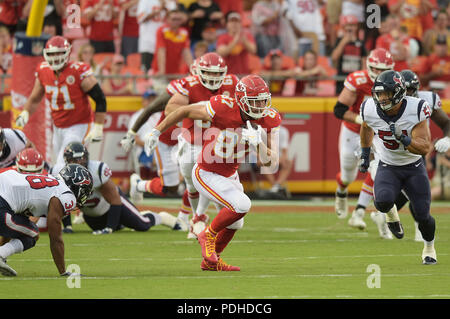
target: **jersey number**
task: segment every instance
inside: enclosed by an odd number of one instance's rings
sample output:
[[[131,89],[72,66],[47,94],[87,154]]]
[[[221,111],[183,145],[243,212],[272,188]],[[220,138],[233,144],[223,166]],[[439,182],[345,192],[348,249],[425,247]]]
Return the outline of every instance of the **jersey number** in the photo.
[[[396,150],[399,148],[400,144],[394,139],[385,138],[388,137],[392,137],[392,132],[390,131],[383,131],[379,130],[378,133],[380,139],[382,140],[385,147],[391,150]],[[407,136],[407,132],[406,130],[402,130],[402,133]]]
[[[55,179],[47,176],[33,175],[29,175],[25,178],[29,183],[31,188],[34,189],[41,189],[47,187],[53,187],[59,185],[59,181]]]
[[[235,158],[239,158],[245,155],[245,143],[241,138],[240,142],[241,146],[238,146],[239,137],[239,134],[228,130],[222,130],[216,140],[214,147],[214,153],[218,156],[222,158],[229,158],[233,156]],[[236,149],[235,149],[237,145],[237,151]]]
[[[58,104],[58,96],[61,91],[61,95],[62,94],[64,101],[63,109],[66,110],[74,109],[74,105],[71,101],[68,88],[67,85],[62,85],[61,87],[55,86],[50,86],[46,85],[45,88],[46,93],[50,94],[51,95],[50,104],[52,109],[55,110],[60,110],[60,108]]]

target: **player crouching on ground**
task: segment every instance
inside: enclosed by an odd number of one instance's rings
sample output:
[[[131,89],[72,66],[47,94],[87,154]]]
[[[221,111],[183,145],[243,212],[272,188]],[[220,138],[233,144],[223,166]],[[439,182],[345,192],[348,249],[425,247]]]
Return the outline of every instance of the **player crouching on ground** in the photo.
[[[69,214],[77,205],[82,206],[90,195],[93,188],[92,177],[88,170],[78,164],[71,164],[63,168],[57,177],[34,174],[22,174],[14,170],[10,170],[0,173],[0,235],[12,239],[0,247],[0,273],[6,276],[16,276],[17,272],[6,263],[6,259],[13,254],[19,253],[34,247],[39,237],[38,227],[29,219],[30,216],[46,216],[50,241],[50,248],[57,270],[61,276],[70,276],[65,267],[64,250],[64,243],[62,235],[61,223],[63,216]]]
[[[197,238],[201,246],[202,256],[201,269],[212,271],[240,271],[239,267],[227,265],[220,256],[224,249],[232,239],[236,231],[243,227],[243,218],[252,206],[249,198],[244,192],[237,170],[251,149],[257,151],[262,163],[276,167],[278,163],[277,144],[277,136],[281,119],[279,113],[271,108],[271,95],[268,87],[262,78],[256,75],[250,75],[243,78],[237,83],[234,98],[223,95],[212,96],[209,101],[183,106],[173,112],[146,136],[145,152],[149,153],[156,147],[160,133],[185,118],[210,122],[211,127],[206,135],[210,138],[204,142],[202,150],[192,171],[192,179],[197,190],[202,194],[222,207],[218,214],[212,221],[210,225],[199,234]],[[267,145],[263,142],[262,133],[264,128],[267,132]]]
[[[114,183],[111,178],[112,172],[106,163],[89,159],[89,154],[85,146],[78,142],[72,142],[64,149],[64,160],[67,164],[74,163],[79,164],[88,169],[93,178],[93,191],[81,209],[86,223],[93,231],[93,235],[105,234],[109,234],[114,231],[122,229],[124,226],[139,231],[147,231],[153,226],[161,224],[172,228],[176,227],[176,218],[168,213],[155,213],[148,211],[141,212],[131,203]],[[61,167],[56,166],[52,168],[52,173],[57,173]]]
[[[397,238],[403,238],[403,231],[395,205],[395,200],[403,189],[414,207],[415,216],[424,240],[424,248],[422,254],[422,264],[436,264],[436,252],[434,247],[435,231],[435,220],[430,214],[431,193],[429,180],[422,157],[432,150],[432,146],[428,122],[432,112],[428,103],[422,99],[406,96],[406,87],[404,79],[400,73],[391,70],[382,72],[376,79],[372,91],[373,97],[362,103],[360,110],[360,115],[363,120],[360,133],[360,139],[362,151],[360,166],[361,172],[367,172],[370,161],[370,151],[373,142],[375,149],[375,158],[380,160],[374,181],[374,202],[376,209],[386,214],[386,220],[391,231]]]

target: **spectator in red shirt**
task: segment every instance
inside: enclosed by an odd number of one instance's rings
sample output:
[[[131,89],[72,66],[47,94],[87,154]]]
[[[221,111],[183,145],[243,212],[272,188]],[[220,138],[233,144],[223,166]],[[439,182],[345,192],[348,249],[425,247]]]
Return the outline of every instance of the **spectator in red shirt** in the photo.
[[[253,35],[242,27],[241,16],[238,12],[230,11],[226,16],[226,28],[227,32],[219,36],[217,42],[217,53],[221,55],[225,60],[228,67],[228,73],[231,73],[239,75],[245,75],[250,73],[248,59],[248,54],[256,54],[257,48]]]
[[[233,11],[242,14],[244,13],[243,1],[244,2],[246,1],[238,0],[215,0],[215,1],[220,7],[223,14],[225,15],[229,12]]]
[[[400,20],[398,16],[391,13],[387,18],[388,30],[389,28],[390,32],[380,36],[376,42],[376,48],[383,48],[391,53],[395,62],[394,70],[401,71],[405,69],[409,69],[408,60],[410,56],[410,39],[407,35],[403,33],[401,29]]]
[[[91,28],[89,38],[92,45],[95,49],[95,53],[110,52],[115,53],[114,38],[114,19],[119,15],[119,9],[117,0],[86,0],[86,6],[83,13],[87,21],[89,21]]]
[[[103,91],[107,95],[129,95],[133,93],[133,89],[131,80],[126,78],[117,78],[111,77],[113,78],[108,78],[103,81],[102,86]],[[121,75],[125,62],[123,56],[116,54],[113,58],[110,70],[110,75],[113,76]]]
[[[139,26],[137,19],[137,9],[139,0],[120,0],[120,7],[124,13],[124,17],[122,21],[121,49],[122,56],[126,59],[129,54],[138,52]]]
[[[184,21],[184,13],[179,9],[174,9],[169,12],[167,16],[167,23],[159,28],[156,33],[156,48],[155,53],[156,57],[152,63],[152,68],[155,76],[158,76],[168,74],[175,74],[182,73],[185,68],[191,64],[193,60],[190,48],[189,32],[181,26]]]
[[[17,24],[22,16],[22,12],[24,7],[28,0],[4,0],[0,2],[0,25],[6,26],[12,35],[16,30]]]
[[[0,68],[3,73],[7,73],[9,68],[11,68],[12,64],[12,43],[10,33],[7,27],[5,26],[0,26]]]
[[[434,53],[430,55],[427,59],[426,67],[423,73],[420,77],[421,81],[425,85],[429,84],[429,81],[434,81],[447,82],[443,85],[449,85],[450,79],[450,55],[448,49],[447,36],[439,35],[436,41],[434,48]]]

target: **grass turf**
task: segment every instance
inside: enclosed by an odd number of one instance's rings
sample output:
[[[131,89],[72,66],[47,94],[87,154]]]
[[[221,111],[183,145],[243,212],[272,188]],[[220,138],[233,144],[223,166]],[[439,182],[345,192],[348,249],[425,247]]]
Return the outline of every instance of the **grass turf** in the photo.
[[[227,263],[241,267],[241,272],[205,272],[200,269],[201,256],[200,247],[196,241],[186,239],[186,233],[173,231],[163,226],[157,226],[146,232],[137,232],[126,229],[110,235],[94,236],[85,224],[74,226],[75,234],[64,234],[66,253],[66,265],[78,264],[83,275],[80,288],[68,288],[65,278],[59,278],[50,253],[48,236],[43,234],[35,247],[21,254],[11,256],[7,261],[18,273],[18,277],[0,277],[0,286],[8,288],[0,290],[0,299],[29,298],[75,298],[192,299],[200,298],[279,299],[313,299],[418,298],[450,298],[448,284],[450,280],[450,213],[450,205],[443,203],[433,204],[438,212],[434,215],[437,227],[435,247],[437,251],[438,265],[426,266],[421,264],[422,243],[414,242],[414,222],[405,208],[400,214],[405,231],[405,237],[401,240],[384,240],[379,238],[377,229],[367,213],[365,217],[367,228],[364,232],[347,227],[347,220],[337,220],[330,202],[283,202],[253,201],[253,211],[246,216],[244,228],[236,233],[235,237],[222,256]],[[380,269],[379,288],[369,288],[367,282],[374,276],[367,268],[375,263]],[[173,208],[180,204],[176,199],[157,202],[159,206]]]

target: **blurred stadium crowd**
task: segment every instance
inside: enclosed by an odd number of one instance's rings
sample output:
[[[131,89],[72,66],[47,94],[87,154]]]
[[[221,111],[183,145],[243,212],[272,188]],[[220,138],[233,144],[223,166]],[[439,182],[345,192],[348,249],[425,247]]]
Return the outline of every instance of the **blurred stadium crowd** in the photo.
[[[450,4],[448,0],[204,0],[49,0],[45,13],[43,32],[52,35],[62,35],[71,41],[72,47],[72,59],[89,63],[100,80],[106,95],[140,95],[150,88],[164,88],[169,80],[188,73],[191,62],[206,52],[216,52],[225,58],[229,73],[244,75],[251,73],[260,74],[269,82],[272,96],[336,96],[341,91],[346,75],[365,68],[365,58],[370,50],[379,47],[389,50],[394,57],[396,70],[411,69],[419,75],[423,89],[435,90],[444,98],[450,98]],[[0,4],[0,71],[2,75],[1,94],[9,94],[14,32],[25,31],[32,0],[2,0]]]

